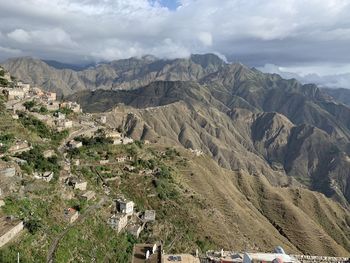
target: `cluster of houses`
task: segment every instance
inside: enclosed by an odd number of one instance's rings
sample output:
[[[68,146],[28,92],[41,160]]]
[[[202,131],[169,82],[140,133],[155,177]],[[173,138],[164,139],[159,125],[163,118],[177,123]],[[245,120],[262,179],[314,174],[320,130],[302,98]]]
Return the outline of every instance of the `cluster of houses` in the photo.
[[[306,256],[308,255],[289,255],[280,247],[276,247],[272,253],[260,253],[242,252],[242,253],[220,250],[222,251],[208,251],[203,255],[199,255],[198,249],[192,254],[181,253],[177,254],[168,254],[164,252],[163,247],[161,243],[154,244],[134,244],[133,253],[131,262],[134,263],[169,263],[173,262],[184,263],[198,263],[202,262],[209,263],[309,263],[313,262],[328,263],[349,263],[350,259],[342,257]]]
[[[42,121],[47,125],[51,127],[57,128],[58,131],[69,129],[73,127],[73,121],[66,118],[66,115],[62,113],[57,113],[53,115],[49,114],[41,114],[39,111],[41,107],[45,108],[49,111],[57,111],[60,109],[68,109],[76,113],[82,112],[80,105],[78,103],[69,101],[65,102],[61,102],[57,100],[57,94],[54,92],[44,91],[37,87],[31,87],[31,85],[19,81],[17,82],[13,82],[12,85],[5,87],[0,87],[0,93],[4,95],[7,98],[6,107],[7,110],[12,112],[13,119],[18,119],[17,112],[24,112],[27,110],[24,104],[26,102],[32,101],[36,104],[31,111],[30,114]]]
[[[115,210],[111,213],[113,213],[111,217],[107,219],[107,224],[111,226],[118,233],[126,229],[129,233],[138,238],[146,223],[155,221],[156,214],[154,210],[146,210],[143,214],[134,212],[134,202],[123,198],[118,198],[120,199],[115,200]]]
[[[124,145],[128,144],[133,143],[134,140],[132,138],[124,136],[123,134],[117,131],[113,130],[111,131],[107,131],[105,135],[106,137],[111,139],[113,140],[113,144],[116,145],[124,144]]]

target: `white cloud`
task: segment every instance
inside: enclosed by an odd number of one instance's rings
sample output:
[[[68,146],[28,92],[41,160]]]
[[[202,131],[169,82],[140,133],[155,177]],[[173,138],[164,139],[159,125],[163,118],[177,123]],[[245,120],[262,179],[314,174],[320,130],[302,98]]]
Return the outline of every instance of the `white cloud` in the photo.
[[[170,10],[160,4],[165,1],[153,0],[23,0],[10,1],[0,0],[0,19],[1,45],[22,51],[26,54],[45,58],[69,61],[78,61],[86,57],[92,60],[108,60],[143,55],[149,53],[161,57],[187,56],[191,53],[217,52],[229,58],[256,66],[262,66],[267,63],[274,63],[282,66],[295,67],[299,65],[301,70],[307,70],[304,64],[320,66],[317,70],[327,71],[329,63],[334,68],[337,64],[348,65],[350,60],[349,48],[350,44],[350,2],[346,0],[285,0],[281,1],[271,0],[180,0],[180,6],[175,10]],[[8,54],[0,54],[1,59],[8,57]],[[311,70],[302,73],[308,74]]]
[[[11,39],[15,40],[15,41],[23,43],[27,43],[30,42],[30,38],[31,38],[29,34],[25,30],[21,29],[15,29],[15,30],[7,34],[7,36]]]
[[[281,67],[277,65],[271,64],[267,64],[257,69],[267,73],[274,73],[278,74],[284,78],[289,79],[294,78],[298,80],[303,83],[315,83],[321,87],[342,88],[350,88],[350,66],[337,66],[327,65],[317,66]]]
[[[21,50],[17,49],[16,49],[5,47],[0,46],[0,52],[1,52],[11,55],[17,55],[15,56],[21,55]]]
[[[200,40],[203,45],[208,47],[212,46],[213,42],[213,39],[211,33],[207,32],[201,32],[199,33],[198,34],[198,39]]]
[[[26,31],[22,29],[16,29],[6,35],[13,40],[22,43],[32,43],[41,44],[47,46],[58,46],[73,47],[79,45],[74,42],[68,34],[63,30],[59,28],[54,28],[52,29],[36,30],[30,31]]]

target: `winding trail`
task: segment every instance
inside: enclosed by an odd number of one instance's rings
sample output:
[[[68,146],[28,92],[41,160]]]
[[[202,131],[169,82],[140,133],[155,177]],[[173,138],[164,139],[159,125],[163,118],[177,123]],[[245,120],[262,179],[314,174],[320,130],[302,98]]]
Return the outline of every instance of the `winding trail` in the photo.
[[[54,261],[55,254],[59,245],[59,243],[69,231],[70,229],[74,228],[74,226],[83,221],[88,216],[89,216],[91,211],[98,209],[107,201],[106,197],[102,197],[100,201],[97,203],[88,207],[79,217],[75,222],[67,226],[64,230],[64,231],[59,234],[53,241],[48,252],[47,257],[47,263],[53,263]]]

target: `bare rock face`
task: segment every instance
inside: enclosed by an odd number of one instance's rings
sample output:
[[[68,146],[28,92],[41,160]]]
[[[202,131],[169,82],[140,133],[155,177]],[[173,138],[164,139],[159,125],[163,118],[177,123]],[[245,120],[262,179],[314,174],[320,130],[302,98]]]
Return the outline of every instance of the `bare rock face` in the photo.
[[[287,185],[300,183],[313,190],[319,191],[344,203],[350,201],[349,188],[349,177],[346,172],[349,165],[342,156],[349,155],[349,122],[350,109],[336,102],[313,85],[302,85],[294,80],[285,80],[276,75],[265,74],[238,64],[233,64],[220,69],[197,82],[193,81],[158,81],[137,89],[125,91],[97,91],[73,94],[70,98],[79,102],[88,111],[107,111],[118,105],[130,105],[138,118],[132,126],[146,126],[145,132],[135,133],[134,129],[130,129],[130,134],[141,139],[144,133],[155,135],[165,141],[179,144],[187,148],[200,149],[209,154],[222,166],[236,171],[241,169],[253,174],[263,174],[273,185]]]
[[[50,63],[58,68],[50,66],[41,60],[35,59],[29,57],[10,59],[3,63],[3,67],[9,71],[15,77],[29,83],[40,86],[47,90],[54,90],[61,94],[67,95],[82,90],[109,89],[132,89],[147,85],[154,81],[196,81],[205,76],[216,71],[226,64],[214,54],[206,55],[193,55],[187,59],[162,60],[147,56],[140,58],[134,58],[126,59],[104,63],[84,69],[64,69],[62,65],[57,66],[58,63]]]

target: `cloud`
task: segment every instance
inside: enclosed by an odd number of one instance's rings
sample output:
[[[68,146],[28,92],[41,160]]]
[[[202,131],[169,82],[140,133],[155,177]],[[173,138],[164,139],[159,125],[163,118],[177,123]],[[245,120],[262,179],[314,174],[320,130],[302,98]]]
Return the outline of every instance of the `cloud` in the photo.
[[[201,42],[203,45],[208,47],[212,46],[213,42],[213,39],[211,33],[207,32],[199,32],[198,34],[198,38]]]
[[[262,67],[257,68],[266,73],[273,73],[278,74],[284,78],[289,79],[294,78],[305,84],[310,83],[316,84],[321,87],[338,88],[350,88],[350,66],[344,66],[340,67],[332,66],[324,66],[290,67],[282,67],[272,64],[267,64]]]
[[[41,44],[47,46],[56,46],[73,47],[78,46],[65,31],[59,28],[51,28],[53,29],[36,30],[30,31],[26,31],[22,29],[17,29],[7,34],[8,38],[18,42],[26,44],[31,43]]]
[[[15,41],[23,43],[27,43],[30,42],[30,37],[28,33],[22,29],[17,29],[7,34],[7,36],[11,39],[15,40]]]
[[[139,56],[150,53],[159,57],[187,56],[191,53],[205,53],[210,52],[224,54],[229,60],[240,61],[251,66],[263,67],[267,63],[283,66],[304,68],[315,65],[329,69],[328,65],[348,65],[350,60],[349,46],[350,42],[350,2],[346,0],[286,0],[282,1],[270,0],[180,0],[174,5],[171,0],[28,0],[5,1],[0,0],[0,19],[1,45],[14,49],[22,50],[24,54],[67,62],[80,61],[84,58],[95,61],[116,59],[131,56]],[[5,59],[9,54],[0,54],[0,59]]]

